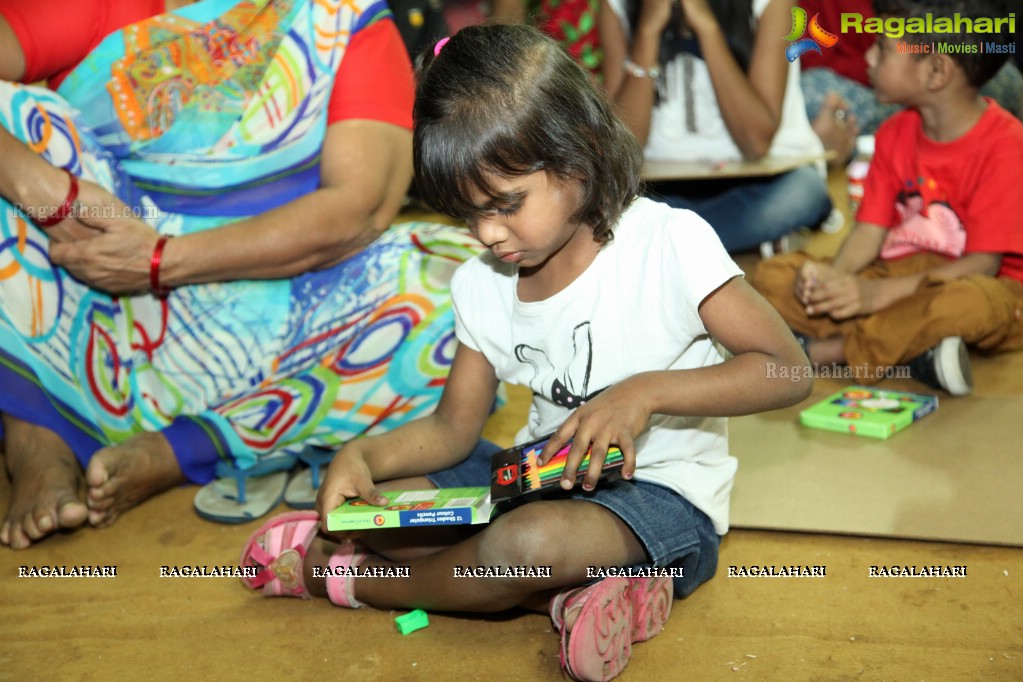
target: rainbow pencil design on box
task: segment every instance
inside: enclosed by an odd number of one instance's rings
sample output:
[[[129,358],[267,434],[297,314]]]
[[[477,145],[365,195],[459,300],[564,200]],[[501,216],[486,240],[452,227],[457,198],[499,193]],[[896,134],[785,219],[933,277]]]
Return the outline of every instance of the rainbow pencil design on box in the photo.
[[[542,438],[494,453],[491,459],[491,500],[495,502],[546,489],[558,490],[560,480],[563,474],[571,444],[566,444],[543,466],[537,465],[539,456],[552,434]],[[624,458],[620,449],[615,445],[608,449],[602,468],[601,479],[613,478],[624,465]],[[576,477],[577,482],[587,473],[591,453],[587,452],[580,463]]]
[[[562,476],[571,446],[571,442],[563,446],[548,463],[542,466],[538,466],[537,460],[546,442],[545,440],[531,447],[523,449],[521,465],[524,479],[523,492],[539,489],[556,485]],[[625,459],[617,446],[611,446],[608,450],[603,466],[604,470],[621,465]],[[591,452],[587,451],[580,464],[577,471],[577,478],[582,476],[587,472]]]

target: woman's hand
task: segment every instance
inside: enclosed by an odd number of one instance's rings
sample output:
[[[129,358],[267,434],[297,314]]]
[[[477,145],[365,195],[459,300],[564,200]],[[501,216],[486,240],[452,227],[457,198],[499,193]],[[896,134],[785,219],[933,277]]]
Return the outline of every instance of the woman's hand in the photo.
[[[350,118],[328,126],[320,162],[320,188],[287,203],[259,214],[211,229],[197,231],[170,242],[164,255],[160,281],[172,286],[251,279],[282,279],[334,266],[360,252],[388,228],[400,209],[412,176],[412,134],[410,130],[384,122]]]
[[[91,287],[116,294],[146,291],[150,284],[150,261],[159,236],[155,229],[133,215],[130,209],[113,195],[92,182],[79,180],[80,190],[74,220],[66,220],[51,230],[50,257],[53,263],[60,266]]]
[[[771,0],[757,21],[749,64],[744,70],[731,51],[722,27],[718,25],[705,0],[683,0],[683,5],[698,37],[724,124],[744,159],[757,160],[768,154],[780,123],[790,67],[782,50],[778,49],[779,38],[789,30],[793,0]]]
[[[679,4],[682,10],[685,25],[698,37],[706,31],[717,26],[717,20],[707,0],[642,0],[642,4],[636,32],[656,32],[658,36],[667,26],[671,18],[673,7]]]
[[[381,506],[387,503],[387,498],[381,494],[374,481],[362,451],[354,443],[345,446],[331,461],[317,495],[315,507],[322,520],[326,518],[326,514],[335,509],[349,499],[358,497],[374,505]]]
[[[672,8],[679,0],[642,0],[640,12],[635,33],[642,34],[659,38],[667,26],[672,14]]]
[[[78,194],[69,217],[52,227],[44,228],[52,243],[64,243],[93,238],[102,234],[104,230],[87,222],[98,223],[97,218],[101,217],[112,218],[116,216],[132,216],[132,211],[115,196],[97,184],[78,177]]]
[[[65,243],[73,242],[93,238],[102,232],[84,224],[74,217],[70,217],[53,226],[45,228],[42,228],[52,244]]]
[[[651,412],[643,399],[643,392],[638,389],[641,382],[640,375],[635,375],[606,389],[574,411],[558,429],[545,446],[540,457],[540,462],[546,464],[567,442],[572,441],[561,481],[561,487],[567,491],[574,486],[578,469],[583,457],[590,451],[590,460],[582,485],[583,490],[593,490],[600,477],[609,446],[617,445],[621,451],[624,461],[621,475],[628,480],[634,474],[636,466],[635,440],[647,427]]]
[[[686,24],[698,38],[706,33],[707,30],[712,29],[718,26],[717,19],[707,0],[680,0],[681,5]]]

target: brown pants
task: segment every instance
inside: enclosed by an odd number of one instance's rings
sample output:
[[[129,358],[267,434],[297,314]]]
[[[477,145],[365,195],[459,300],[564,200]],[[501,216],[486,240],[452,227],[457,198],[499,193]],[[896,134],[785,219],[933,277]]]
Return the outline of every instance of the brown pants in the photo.
[[[1013,279],[977,275],[954,279],[925,278],[913,294],[874,314],[836,321],[826,316],[809,317],[795,295],[795,280],[800,267],[812,257],[804,253],[792,253],[760,262],[750,282],[779,312],[793,330],[816,339],[823,339],[839,336],[843,337],[846,361],[850,366],[889,367],[905,363],[950,336],[961,336],[966,343],[984,352],[1008,351],[1023,347],[1023,284]],[[870,279],[902,276],[922,272],[948,261],[934,254],[916,254],[897,260],[875,262],[860,272],[860,276]]]

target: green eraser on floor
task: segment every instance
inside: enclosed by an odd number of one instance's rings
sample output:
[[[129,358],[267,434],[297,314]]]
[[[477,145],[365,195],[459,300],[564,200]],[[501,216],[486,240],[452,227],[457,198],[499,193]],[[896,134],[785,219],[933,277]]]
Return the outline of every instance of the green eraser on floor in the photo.
[[[406,635],[428,626],[429,622],[427,613],[421,609],[417,609],[401,616],[395,618],[396,627],[401,634]]]

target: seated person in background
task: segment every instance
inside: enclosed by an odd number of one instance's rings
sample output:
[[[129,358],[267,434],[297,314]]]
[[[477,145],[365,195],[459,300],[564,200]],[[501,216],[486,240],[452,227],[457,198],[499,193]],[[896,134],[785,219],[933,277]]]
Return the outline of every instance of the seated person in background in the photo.
[[[798,64],[788,64],[780,37],[790,32],[790,3],[786,0],[755,0],[731,3],[715,0],[682,0],[681,7],[672,0],[604,0],[600,17],[605,85],[618,105],[627,124],[644,147],[646,160],[754,160],[769,156],[802,156],[824,153],[809,124],[798,83]],[[832,210],[820,165],[809,164],[781,175],[749,179],[667,183],[650,187],[668,205],[695,210],[715,228],[728,252],[740,251],[777,239],[802,227],[817,227]]]
[[[602,59],[597,17],[600,11],[600,0],[489,0],[449,0],[444,3],[452,34],[465,26],[480,24],[489,21],[501,23],[529,23],[551,37],[564,47],[574,59],[592,73],[599,76]]]
[[[882,35],[867,53],[870,76],[880,101],[907,107],[881,125],[856,224],[833,261],[817,261],[804,254],[789,254],[760,263],[753,284],[773,303],[804,342],[810,361],[818,366],[839,363],[866,368],[865,384],[883,378],[887,367],[908,363],[913,376],[954,395],[970,393],[972,378],[964,342],[988,353],[1023,347],[1023,192],[1023,125],[992,100],[979,95],[979,88],[1006,60],[1006,54],[910,54],[897,52],[896,40]],[[993,2],[944,0],[923,5],[906,0],[877,0],[878,16],[919,17],[925,9],[938,16],[993,17]],[[1008,35],[962,34],[956,39],[968,42],[1011,39]],[[903,39],[921,43],[948,38],[944,35],[908,34]]]
[[[524,0],[492,0],[491,18],[500,21],[527,21],[555,40],[579,63],[596,76],[600,77],[603,58],[598,27],[598,18],[601,6],[600,0]]]
[[[428,224],[392,225],[411,180],[412,69],[393,23],[376,3],[326,1],[231,3],[146,0],[119,3],[0,0],[0,259],[0,439],[13,485],[0,542],[19,549],[61,528],[109,524],[126,509],[181,482],[208,482],[222,460],[246,470],[273,453],[293,453],[307,444],[336,445],[368,432],[380,432],[429,411],[438,401],[454,349],[449,284],[455,266],[478,251],[465,229]],[[6,81],[59,82],[58,92]],[[317,37],[338,36],[325,46]]]
[[[800,57],[802,69],[801,80],[808,116],[826,149],[837,152],[833,162],[843,166],[853,154],[856,134],[873,135],[882,121],[902,108],[896,103],[882,103],[875,94],[868,79],[865,55],[874,42],[876,33],[843,32],[835,45],[820,52],[807,52]],[[1023,116],[1023,77],[1016,65],[1007,61],[981,89],[981,94],[997,101],[1001,107],[1018,117]],[[809,18],[818,14],[821,27],[836,33],[840,31],[842,13],[859,13],[865,18],[874,16],[872,0],[799,0],[799,6],[805,9]],[[994,12],[999,16],[1006,16],[1011,9],[1004,3]]]

